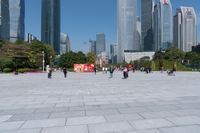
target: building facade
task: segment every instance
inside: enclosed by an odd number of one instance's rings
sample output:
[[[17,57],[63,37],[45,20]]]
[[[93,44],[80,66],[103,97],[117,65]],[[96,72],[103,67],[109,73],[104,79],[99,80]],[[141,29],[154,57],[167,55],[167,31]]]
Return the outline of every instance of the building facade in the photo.
[[[174,43],[176,47],[185,52],[187,52],[192,51],[192,47],[197,45],[197,19],[195,11],[193,7],[181,7],[177,9],[176,14],[174,17]]]
[[[153,48],[155,51],[160,50],[165,50],[171,47],[172,47],[173,39],[173,19],[172,6],[170,0],[160,0],[160,2],[155,5],[154,8],[154,18],[153,22],[154,22],[153,28],[154,40],[154,46]]]
[[[90,52],[95,54],[96,56],[96,41],[92,40],[88,41],[90,42]]]
[[[137,0],[117,0],[117,26],[118,24],[117,33],[117,38],[118,42],[117,42],[119,46],[118,47],[118,63],[119,63],[123,62],[124,58],[124,51],[127,50],[139,50],[139,46],[137,45],[136,38],[137,17]]]
[[[9,4],[10,18],[10,41],[12,42],[16,42],[14,41],[20,40],[24,41],[25,37],[25,1],[23,0],[9,0]]]
[[[96,34],[96,53],[97,55],[101,54],[101,53],[106,51],[106,41],[105,34],[103,33],[100,33]]]
[[[41,24],[41,41],[44,43],[51,45],[58,54],[60,53],[60,0],[42,0],[42,7]]]
[[[125,53],[125,62],[129,63],[132,62],[136,61],[137,60],[141,60],[139,59],[146,57],[144,58],[148,57],[150,61],[151,60],[152,60],[155,53],[156,52],[139,52],[129,51],[125,51],[124,55]]]
[[[112,64],[116,64],[117,62],[118,46],[117,44],[111,44],[110,47],[110,59]]]
[[[154,4],[153,0],[141,0],[141,8],[142,12],[141,16],[141,20],[142,40],[141,38],[142,42],[142,49],[140,50],[148,51],[152,51],[153,49],[153,16]]]
[[[8,42],[9,38],[10,30],[9,21],[10,17],[9,19],[9,1],[7,0],[0,0],[0,40],[7,40]]]
[[[60,54],[64,54],[71,51],[71,43],[70,39],[68,35],[64,33],[61,33],[60,36]]]
[[[141,21],[140,17],[137,17],[137,21],[136,34],[136,40],[138,48],[138,50],[143,50],[142,44],[141,41],[142,41],[141,36]]]

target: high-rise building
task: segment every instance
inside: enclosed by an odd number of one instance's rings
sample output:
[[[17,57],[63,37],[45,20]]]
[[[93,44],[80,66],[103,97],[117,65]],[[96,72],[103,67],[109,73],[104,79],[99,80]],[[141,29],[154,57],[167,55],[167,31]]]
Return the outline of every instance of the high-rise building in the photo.
[[[68,35],[64,33],[61,33],[60,36],[60,54],[64,54],[71,51],[71,44],[70,39]]]
[[[117,22],[118,26],[117,31],[117,36],[118,42],[117,42],[119,46],[118,47],[118,63],[119,63],[123,62],[124,58],[124,51],[127,50],[139,50],[139,46],[137,45],[136,38],[137,17],[137,0],[117,0]]]
[[[117,62],[118,46],[117,44],[111,44],[110,47],[110,59],[112,64],[116,64]]]
[[[105,34],[103,33],[100,33],[96,34],[96,53],[97,55],[101,54],[101,53],[106,51],[106,43]]]
[[[142,50],[147,51],[152,51],[153,49],[153,8],[154,4],[153,0],[141,0],[141,11],[142,9],[141,18],[141,22],[142,38]]]
[[[71,42],[69,36],[70,35],[67,35],[66,42],[66,51],[69,52],[71,51]]]
[[[160,0],[160,2],[155,5],[154,8],[154,18],[153,22],[154,22],[153,28],[154,40],[154,47],[153,49],[157,51],[158,50],[165,50],[171,47],[173,42],[173,21],[172,6],[170,0]]]
[[[41,41],[44,43],[51,45],[58,54],[60,51],[60,0],[42,0],[42,8],[41,25]]]
[[[137,21],[136,34],[136,40],[138,48],[139,51],[143,51],[141,43],[142,38],[141,40],[141,22],[140,17],[137,17]]]
[[[92,40],[88,41],[90,42],[90,52],[96,54],[96,41]]]
[[[15,42],[17,40],[23,40],[24,42],[25,34],[25,1],[23,0],[9,0],[9,4],[10,18],[10,40],[11,42]]]
[[[7,40],[8,42],[9,38],[9,32],[10,34],[9,25],[9,1],[7,0],[0,0],[0,40]]]
[[[185,52],[188,52],[192,50],[192,47],[197,45],[197,20],[195,11],[193,7],[181,7],[177,9],[176,14],[174,17],[174,45],[181,50]]]

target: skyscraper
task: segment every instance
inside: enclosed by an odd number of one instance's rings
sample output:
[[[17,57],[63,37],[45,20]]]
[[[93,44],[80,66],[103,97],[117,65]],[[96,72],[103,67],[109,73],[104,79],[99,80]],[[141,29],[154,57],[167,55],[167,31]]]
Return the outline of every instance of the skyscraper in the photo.
[[[88,41],[90,42],[90,52],[95,54],[96,56],[96,41],[92,40]]]
[[[197,44],[197,20],[195,11],[193,7],[181,7],[177,9],[176,14],[174,17],[174,43],[176,47],[185,52],[188,52],[192,50],[192,46],[196,46]]]
[[[117,42],[119,46],[118,47],[119,52],[118,53],[118,63],[119,63],[123,62],[124,58],[124,51],[127,50],[139,50],[139,46],[137,46],[136,39],[136,31],[137,13],[137,0],[117,0],[117,21],[118,25],[117,32],[117,36],[118,42]]]
[[[141,38],[142,42],[142,50],[147,51],[152,51],[153,49],[153,28],[152,30],[153,22],[153,8],[154,4],[153,0],[141,0],[141,8],[142,12],[141,17],[142,39]]]
[[[137,17],[137,21],[136,34],[136,40],[138,48],[138,50],[142,51],[143,49],[142,50],[141,39],[142,41],[141,36],[141,22],[140,17]]]
[[[101,53],[106,51],[106,43],[105,34],[103,33],[100,33],[96,34],[96,53],[97,55],[101,54]]]
[[[117,57],[118,49],[118,45],[116,44],[111,44],[110,47],[110,56],[111,62],[112,64],[116,64],[117,62]]]
[[[10,32],[9,27],[9,1],[7,0],[0,0],[0,40],[9,40],[9,30]]]
[[[71,51],[71,44],[70,39],[68,35],[64,33],[61,33],[60,36],[60,54],[63,54]]]
[[[42,9],[41,26],[41,41],[44,43],[51,45],[58,54],[60,51],[60,0],[42,0]]]
[[[10,40],[11,42],[15,42],[17,40],[24,40],[25,36],[25,1],[23,0],[9,0],[9,4],[10,18]]]
[[[165,50],[171,47],[172,46],[173,38],[173,21],[172,6],[170,0],[160,0],[160,2],[155,5],[154,10],[154,24],[153,28],[154,38],[154,50]]]

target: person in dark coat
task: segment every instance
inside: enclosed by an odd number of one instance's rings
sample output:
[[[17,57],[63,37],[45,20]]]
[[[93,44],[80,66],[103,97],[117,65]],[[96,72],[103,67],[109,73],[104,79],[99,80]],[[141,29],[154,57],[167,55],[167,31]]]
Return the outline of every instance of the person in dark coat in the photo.
[[[94,72],[96,76],[97,69],[98,68],[94,67]]]
[[[109,70],[110,74],[110,78],[113,78],[113,74],[115,69],[112,67],[111,66]]]
[[[65,79],[67,76],[67,68],[64,68],[63,71]]]
[[[51,79],[52,77],[52,69],[50,67],[48,74],[48,78]]]

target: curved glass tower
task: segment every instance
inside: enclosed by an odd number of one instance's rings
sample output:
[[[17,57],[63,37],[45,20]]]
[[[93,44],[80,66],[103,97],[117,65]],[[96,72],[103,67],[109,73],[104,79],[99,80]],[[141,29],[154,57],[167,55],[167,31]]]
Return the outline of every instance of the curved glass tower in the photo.
[[[193,7],[181,7],[177,9],[176,14],[174,17],[174,43],[176,47],[185,52],[193,51],[192,50],[192,46],[196,46],[197,44],[197,19],[195,11]]]
[[[124,51],[127,50],[129,51],[138,50],[140,49],[140,47],[136,41],[136,37],[137,15],[137,0],[118,0],[117,3],[117,20],[118,26],[117,30],[118,46],[118,63],[119,63],[123,62],[124,58]]]
[[[47,44],[51,45],[58,54],[60,53],[60,0],[42,0],[42,8],[41,25],[41,38],[42,42]]]
[[[153,28],[154,36],[154,50],[165,50],[171,47],[172,46],[173,38],[173,21],[172,6],[170,0],[160,0],[160,2],[159,3],[155,5],[154,10],[154,30]]]
[[[11,42],[15,42],[17,40],[24,40],[25,34],[25,19],[24,21],[25,17],[25,1],[23,0],[9,0],[9,4],[10,18],[10,40]]]

